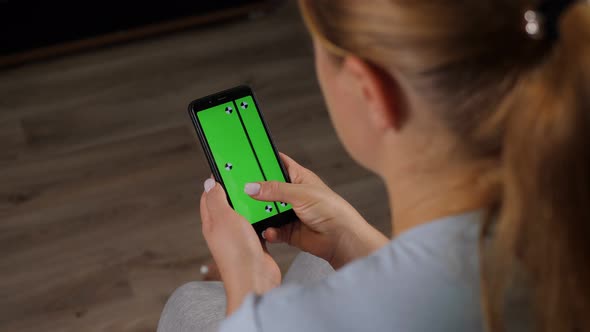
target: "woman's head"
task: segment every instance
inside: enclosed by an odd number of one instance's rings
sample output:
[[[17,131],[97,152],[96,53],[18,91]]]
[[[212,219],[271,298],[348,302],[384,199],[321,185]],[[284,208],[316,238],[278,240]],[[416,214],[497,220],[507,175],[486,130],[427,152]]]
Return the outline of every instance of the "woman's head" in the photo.
[[[579,237],[590,236],[590,210],[585,205],[590,199],[590,156],[586,145],[590,140],[590,7],[583,1],[574,2],[561,13],[556,40],[540,19],[539,34],[534,31],[535,26],[526,27],[525,11],[539,9],[539,0],[480,0],[451,2],[439,0],[312,0],[299,2],[314,40],[318,76],[337,132],[352,156],[363,165],[382,175],[397,164],[420,155],[423,147],[441,152],[428,153],[442,159],[467,163],[486,159],[497,162],[503,192],[495,203],[500,206],[497,233],[503,234],[500,246],[533,273],[537,299],[545,302],[537,308],[548,330],[557,324],[565,330],[581,319],[580,314],[590,309],[590,286],[580,280],[590,280],[590,268],[579,267],[590,259],[590,242]],[[570,306],[567,301],[587,297]]]
[[[378,155],[375,145],[382,137],[372,137],[381,133],[376,126],[389,126],[395,134],[413,133],[413,129],[434,134],[448,144],[449,139],[462,143],[457,148],[473,154],[486,155],[497,153],[501,137],[492,133],[484,138],[477,137],[479,124],[491,116],[523,72],[533,67],[549,46],[545,43],[532,42],[523,29],[522,4],[517,1],[478,1],[455,3],[444,1],[397,1],[375,0],[369,2],[352,0],[336,1],[302,1],[302,8],[314,38],[318,74],[336,128],[354,158],[377,172],[376,157],[366,152],[368,147]]]

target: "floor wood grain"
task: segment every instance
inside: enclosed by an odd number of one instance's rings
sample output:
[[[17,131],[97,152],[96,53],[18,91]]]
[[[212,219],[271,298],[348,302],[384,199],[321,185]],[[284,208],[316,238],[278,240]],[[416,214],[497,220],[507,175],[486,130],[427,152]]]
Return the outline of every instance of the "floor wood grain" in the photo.
[[[166,298],[181,284],[199,278],[198,267],[210,257],[199,230],[198,198],[202,190],[202,182],[210,172],[185,110],[188,102],[198,97],[243,83],[250,84],[255,89],[279,149],[316,172],[383,231],[389,232],[389,216],[385,191],[378,179],[354,164],[341,147],[329,122],[315,77],[311,46],[294,5],[290,4],[269,16],[188,31],[29,65],[0,72],[0,268],[0,331],[154,331]],[[277,245],[271,249],[284,269],[296,251]]]

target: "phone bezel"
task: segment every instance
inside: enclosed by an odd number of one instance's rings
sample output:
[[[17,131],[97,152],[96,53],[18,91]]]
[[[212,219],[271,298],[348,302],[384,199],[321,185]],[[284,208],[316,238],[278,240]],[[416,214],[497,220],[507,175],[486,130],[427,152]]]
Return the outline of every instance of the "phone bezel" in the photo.
[[[196,113],[216,106],[222,104],[247,96],[251,96],[258,112],[274,153],[278,161],[282,172],[287,182],[292,182],[281,159],[271,134],[256,97],[252,89],[246,85],[241,85],[236,87],[212,94],[192,101],[188,106],[188,112],[214,177],[216,181],[220,183],[225,191],[225,186],[215,162],[214,158],[201,126],[197,118]],[[296,215],[292,209],[262,220],[251,225],[259,236],[267,227],[280,227],[289,223],[297,220]],[[226,196],[230,205],[233,208],[232,202],[226,189]]]

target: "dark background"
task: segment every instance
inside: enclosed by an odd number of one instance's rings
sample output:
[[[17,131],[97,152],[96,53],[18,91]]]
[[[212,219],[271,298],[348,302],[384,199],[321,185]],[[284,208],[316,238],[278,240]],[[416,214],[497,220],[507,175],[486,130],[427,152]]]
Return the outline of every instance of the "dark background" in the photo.
[[[175,288],[186,282],[199,279],[199,266],[211,260],[199,229],[198,203],[203,181],[210,172],[186,112],[186,105],[193,99],[240,84],[250,84],[256,92],[278,148],[317,173],[361,211],[366,218],[384,231],[390,230],[386,195],[379,180],[357,166],[344,152],[330,124],[315,76],[310,42],[294,3],[290,2],[264,16],[253,19],[237,19],[102,47],[5,68],[0,73],[0,331],[154,331],[165,301]],[[284,270],[296,252],[284,246],[272,246],[272,251]]]
[[[2,46],[0,55],[9,55],[33,49],[76,40],[95,37],[115,32],[128,30],[148,25],[197,16],[203,16],[255,4],[272,3],[276,5],[279,1],[273,0],[232,0],[198,1],[175,0],[159,1],[114,1],[110,0],[96,1],[83,1],[61,0],[48,1],[32,0],[0,0],[0,31],[2,31],[0,42]]]

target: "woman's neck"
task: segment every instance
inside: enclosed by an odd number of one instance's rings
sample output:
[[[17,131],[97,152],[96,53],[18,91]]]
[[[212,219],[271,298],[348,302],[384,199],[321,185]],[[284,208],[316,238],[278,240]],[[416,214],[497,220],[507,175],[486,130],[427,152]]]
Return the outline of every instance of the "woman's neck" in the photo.
[[[479,162],[477,163],[468,163],[459,167],[417,172],[415,167],[407,168],[398,172],[390,172],[384,179],[388,191],[392,218],[392,233],[396,236],[414,227],[445,217],[483,208],[491,203],[496,192],[497,184],[496,178],[490,170],[495,169],[490,162]]]

